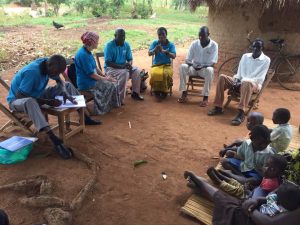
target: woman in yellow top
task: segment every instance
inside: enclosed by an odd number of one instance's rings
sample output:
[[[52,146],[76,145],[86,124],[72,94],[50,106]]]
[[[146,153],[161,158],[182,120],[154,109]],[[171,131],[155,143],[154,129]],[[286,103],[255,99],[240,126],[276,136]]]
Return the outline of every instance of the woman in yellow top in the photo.
[[[152,90],[156,97],[163,99],[167,96],[169,90],[173,84],[172,81],[173,71],[171,63],[171,59],[175,59],[176,55],[176,49],[174,44],[167,39],[167,31],[165,27],[160,27],[157,31],[158,39],[153,42],[150,47],[148,52],[149,56],[153,56],[152,68],[150,72],[151,74],[150,83]]]

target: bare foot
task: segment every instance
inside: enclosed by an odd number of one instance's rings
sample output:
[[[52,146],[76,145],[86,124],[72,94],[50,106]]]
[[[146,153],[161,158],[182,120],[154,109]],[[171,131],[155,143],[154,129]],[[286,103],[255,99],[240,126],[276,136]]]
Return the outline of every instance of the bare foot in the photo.
[[[218,185],[216,186],[220,185],[221,181],[216,174],[216,172],[215,168],[211,167],[207,170],[207,174],[215,185]]]
[[[187,179],[192,178],[196,176],[194,173],[195,172],[189,171],[185,171],[184,174],[184,178]]]

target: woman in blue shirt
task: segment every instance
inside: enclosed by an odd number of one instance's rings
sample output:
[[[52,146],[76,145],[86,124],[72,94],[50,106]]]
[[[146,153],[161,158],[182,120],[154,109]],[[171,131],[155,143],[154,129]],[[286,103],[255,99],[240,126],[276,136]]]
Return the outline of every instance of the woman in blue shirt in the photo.
[[[165,27],[160,27],[157,31],[158,39],[153,42],[150,47],[148,52],[149,56],[153,56],[152,64],[151,73],[150,83],[152,91],[155,95],[157,97],[161,99],[165,98],[173,84],[172,75],[173,77],[172,59],[175,59],[176,55],[176,49],[174,44],[167,39],[167,31]]]
[[[109,112],[112,108],[120,106],[117,93],[117,87],[116,82],[113,78],[107,77],[103,74],[101,70],[97,68],[95,60],[91,51],[98,48],[99,36],[93,32],[85,32],[81,37],[83,45],[77,52],[75,56],[75,60],[77,83],[78,89],[82,91],[87,91],[91,92],[94,96],[94,110],[93,114],[97,115],[102,114]]]

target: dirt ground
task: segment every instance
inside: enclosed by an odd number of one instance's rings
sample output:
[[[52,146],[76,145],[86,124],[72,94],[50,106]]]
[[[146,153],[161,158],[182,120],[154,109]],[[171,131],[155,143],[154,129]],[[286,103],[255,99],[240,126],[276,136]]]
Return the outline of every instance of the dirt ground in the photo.
[[[215,84],[212,88],[209,107],[201,109],[198,105],[200,97],[191,97],[188,104],[177,104],[177,98],[181,95],[178,91],[178,67],[183,61],[187,51],[187,46],[177,46],[177,57],[174,63],[174,95],[159,103],[146,90],[144,102],[135,102],[128,96],[126,100],[126,105],[111,112],[106,115],[95,117],[103,121],[103,125],[95,127],[89,125],[85,132],[70,139],[69,145],[78,149],[97,161],[100,167],[97,184],[91,195],[86,200],[82,208],[75,213],[72,225],[190,225],[199,223],[180,213],[180,208],[188,198],[190,192],[183,177],[183,170],[193,170],[203,177],[207,168],[217,164],[217,160],[213,158],[224,143],[228,143],[235,138],[244,136],[247,132],[244,124],[238,127],[230,126],[230,120],[235,114],[236,104],[232,103],[223,116],[213,117],[208,117],[207,112],[211,105],[214,96]],[[90,176],[90,172],[85,165],[76,160],[62,160],[57,155],[53,154],[47,157],[30,156],[25,162],[15,165],[0,165],[0,184],[4,184],[17,181],[21,179],[38,175],[46,175],[55,183],[55,195],[70,201],[79,191]],[[266,118],[271,118],[273,110],[278,107],[285,107],[291,110],[292,115],[291,124],[299,125],[300,120],[298,112],[299,108],[300,92],[294,92],[283,90],[275,83],[271,83],[261,98],[260,106],[258,110],[264,114]],[[44,210],[29,208],[19,204],[18,199],[24,194],[6,191],[0,193],[0,208],[4,209],[9,215],[13,225],[25,225],[43,221],[42,214]],[[149,71],[150,59],[147,55],[147,50],[134,52],[134,64]],[[133,161],[142,159],[147,160],[147,164],[134,168]],[[34,149],[34,152],[49,150],[49,146],[43,145]],[[13,72],[3,73],[4,79],[11,79]],[[0,125],[4,124],[7,119],[4,115],[0,114]],[[1,86],[1,102],[5,101],[5,92]],[[161,177],[163,171],[169,176],[164,181]],[[130,120],[132,127],[127,126]]]

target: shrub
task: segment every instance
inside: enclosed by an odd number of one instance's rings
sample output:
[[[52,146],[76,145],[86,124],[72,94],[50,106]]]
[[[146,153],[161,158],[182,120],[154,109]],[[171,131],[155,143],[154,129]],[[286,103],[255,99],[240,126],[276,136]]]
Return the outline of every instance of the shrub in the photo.
[[[74,0],[73,3],[73,5],[76,11],[82,14],[84,11],[87,1],[85,0]]]
[[[100,17],[106,12],[108,4],[107,4],[106,0],[90,0],[89,5],[88,3],[90,11],[91,12],[93,16],[98,17]]]
[[[142,20],[143,19],[149,18],[148,17],[150,13],[150,9],[149,5],[147,5],[143,3],[138,3],[137,6],[137,14],[141,16]]]

